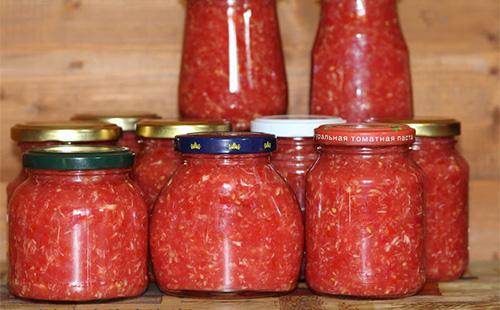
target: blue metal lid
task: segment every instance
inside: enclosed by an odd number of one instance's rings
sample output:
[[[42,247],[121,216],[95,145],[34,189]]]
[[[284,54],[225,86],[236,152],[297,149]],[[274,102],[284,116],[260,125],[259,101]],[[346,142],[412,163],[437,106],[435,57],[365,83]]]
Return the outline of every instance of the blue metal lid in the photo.
[[[263,153],[268,153],[273,152],[276,148],[276,139],[274,135],[261,133],[239,132],[214,132],[212,133],[196,133],[176,136],[176,149],[182,153],[203,154],[240,154]]]

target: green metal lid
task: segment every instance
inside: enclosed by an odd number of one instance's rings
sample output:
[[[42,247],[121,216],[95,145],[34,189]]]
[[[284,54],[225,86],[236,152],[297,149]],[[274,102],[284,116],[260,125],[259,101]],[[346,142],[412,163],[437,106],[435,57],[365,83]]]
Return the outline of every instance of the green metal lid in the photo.
[[[31,169],[66,170],[98,170],[124,168],[130,168],[134,160],[134,154],[126,148],[120,147],[83,145],[60,145],[41,148],[35,148],[27,152],[23,156],[23,167]]]

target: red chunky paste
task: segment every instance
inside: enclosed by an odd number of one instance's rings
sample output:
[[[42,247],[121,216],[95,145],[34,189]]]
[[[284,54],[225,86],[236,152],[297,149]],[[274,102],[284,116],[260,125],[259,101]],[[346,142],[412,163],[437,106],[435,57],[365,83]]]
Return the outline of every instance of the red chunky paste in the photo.
[[[306,277],[309,287],[317,292],[329,294],[380,298],[397,297],[414,294],[423,286],[425,279],[424,263],[423,184],[421,171],[409,157],[409,145],[413,141],[414,131],[408,127],[392,128],[384,125],[340,126],[336,128],[323,126],[317,130],[317,139],[321,146],[319,159],[307,175],[306,200],[306,250],[307,256]],[[364,141],[380,141],[374,143],[354,141],[372,138]]]
[[[138,154],[140,150],[140,144],[138,140],[138,138],[135,133],[135,131],[123,131],[121,136],[116,143],[116,145],[126,147],[132,151],[136,154]]]
[[[412,117],[412,96],[408,50],[399,25],[397,13],[396,0],[361,1],[353,0],[322,0],[320,23],[312,53],[312,76],[311,113],[341,116],[348,121],[363,121],[374,118],[406,119]]]
[[[147,247],[147,212],[145,204],[128,177],[128,169],[113,169],[115,170],[73,171],[30,170],[30,178],[18,188],[10,203],[9,224],[9,288],[12,294],[27,298],[63,301],[77,301],[126,297],[138,295],[145,290],[147,283],[146,267]]]
[[[151,221],[150,244],[153,265],[157,283],[162,290],[169,293],[204,294],[222,294],[273,293],[286,292],[294,289],[298,279],[303,246],[303,227],[300,212],[294,195],[269,163],[269,155],[265,153],[255,154],[183,154],[184,162],[175,173],[159,197],[154,209]]]
[[[275,0],[187,0],[183,53],[179,89],[179,111],[184,118],[197,119],[221,119],[230,120],[236,130],[248,130],[252,119],[261,115],[284,114],[287,109],[287,87]]]
[[[417,137],[412,156],[425,173],[426,221],[426,265],[427,279],[435,281],[444,281],[458,279],[465,271],[468,264],[468,175],[469,171],[468,164],[455,148],[456,140],[452,137],[433,138],[427,137]]]

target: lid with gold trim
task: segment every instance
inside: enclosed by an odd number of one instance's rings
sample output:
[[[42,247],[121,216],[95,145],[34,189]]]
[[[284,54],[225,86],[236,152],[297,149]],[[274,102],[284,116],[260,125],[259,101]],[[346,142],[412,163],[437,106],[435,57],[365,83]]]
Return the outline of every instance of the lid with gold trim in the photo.
[[[168,138],[172,139],[176,136],[190,133],[207,132],[226,132],[231,130],[231,124],[223,121],[184,121],[161,119],[149,119],[140,121],[137,125],[136,134],[141,137],[148,138]]]
[[[136,125],[140,120],[145,119],[158,119],[162,117],[154,113],[146,112],[117,112],[115,113],[86,113],[78,114],[72,117],[72,120],[99,121],[114,124],[120,127],[124,131],[132,131],[136,129]]]
[[[450,118],[428,117],[417,117],[417,118],[406,120],[401,120],[391,121],[392,123],[405,124],[416,130],[416,136],[427,137],[448,137],[459,136],[461,133],[461,126],[460,122],[454,119]]]
[[[109,141],[117,140],[122,132],[118,126],[101,122],[87,121],[36,121],[17,124],[11,128],[11,137],[14,141],[21,142],[44,142],[49,141],[72,142]]]
[[[182,153],[201,154],[241,154],[264,153],[272,153],[276,148],[276,139],[274,135],[262,133],[250,132],[219,132],[217,133],[200,133],[181,135],[176,137],[176,149]]]

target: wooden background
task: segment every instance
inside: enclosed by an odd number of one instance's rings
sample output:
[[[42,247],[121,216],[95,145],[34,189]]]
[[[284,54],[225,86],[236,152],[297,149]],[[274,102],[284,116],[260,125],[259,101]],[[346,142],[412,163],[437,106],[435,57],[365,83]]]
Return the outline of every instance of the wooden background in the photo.
[[[176,116],[176,94],[183,28],[184,4],[179,0],[0,0],[0,117],[1,192],[0,197],[0,261],[5,260],[5,184],[14,177],[19,168],[14,146],[9,137],[9,128],[16,123],[31,120],[68,119],[73,113],[100,110],[150,110],[165,116]],[[434,115],[455,117],[463,122],[463,134],[461,138],[461,150],[471,165],[471,255],[474,260],[499,259],[499,126],[500,122],[499,51],[499,0],[400,0],[399,5],[402,27],[411,51],[415,106],[417,115]],[[310,51],[318,20],[319,0],[278,0],[278,8],[286,60],[290,98],[290,113],[307,113],[308,102]]]

